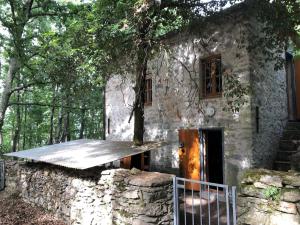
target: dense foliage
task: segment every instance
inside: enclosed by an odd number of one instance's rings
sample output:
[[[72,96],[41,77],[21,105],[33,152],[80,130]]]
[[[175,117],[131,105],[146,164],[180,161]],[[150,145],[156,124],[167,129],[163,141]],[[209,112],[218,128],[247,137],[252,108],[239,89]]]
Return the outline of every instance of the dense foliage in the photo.
[[[144,110],[143,99],[145,80],[148,62],[164,45],[161,40],[173,32],[177,32],[195,24],[202,26],[208,18],[216,18],[231,5],[243,2],[236,0],[205,1],[137,0],[99,0],[79,2],[75,1],[51,0],[0,0],[0,14],[1,32],[0,36],[2,63],[0,80],[2,84],[0,104],[0,143],[2,152],[19,150],[47,144],[51,144],[81,138],[103,138],[105,129],[104,108],[104,92],[105,84],[110,74],[129,72],[134,73],[136,78],[135,87],[135,98],[131,118],[134,114],[134,143],[143,144]],[[300,20],[300,2],[296,0],[246,0],[251,13],[257,15],[257,21],[267,25],[263,30],[267,35],[263,40],[252,38],[253,42],[251,48],[259,47],[272,57],[277,54],[268,50],[275,46],[286,47],[288,43],[293,43],[294,47],[300,48],[299,28]],[[235,79],[229,87],[233,86],[229,96],[233,96],[236,90],[239,97],[246,91]]]
[[[0,1],[2,13],[0,19],[2,23],[2,74],[1,78],[3,81],[1,109],[4,125],[0,127],[3,141],[1,148],[2,152],[26,149],[47,144],[57,143],[80,138],[103,138],[103,99],[104,81],[98,69],[86,53],[87,44],[79,41],[75,34],[79,26],[84,27],[84,19],[79,15],[78,11],[85,8],[80,5],[61,3],[54,1],[16,1]]]

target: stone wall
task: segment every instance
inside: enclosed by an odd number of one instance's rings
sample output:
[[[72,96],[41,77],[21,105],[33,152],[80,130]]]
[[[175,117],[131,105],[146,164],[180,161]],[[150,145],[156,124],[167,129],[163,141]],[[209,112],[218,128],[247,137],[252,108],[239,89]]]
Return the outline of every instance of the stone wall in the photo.
[[[238,218],[239,224],[256,225],[300,225],[300,172],[283,172],[259,169],[246,172],[242,179],[240,194],[238,197]]]
[[[257,168],[265,168],[272,169],[275,157],[279,147],[279,140],[288,119],[287,84],[287,80],[285,68],[283,66],[276,68],[278,61],[263,53],[260,47],[253,47],[249,53],[250,57],[251,87],[252,94],[251,99],[251,109],[253,120],[252,119],[253,136],[252,134],[253,142],[253,166]],[[257,24],[257,21],[254,21],[249,28],[252,31],[249,38],[255,39],[252,34],[262,34],[258,27],[252,24]],[[276,53],[274,50],[274,55],[279,55],[284,61],[285,59],[284,50],[278,49]],[[255,114],[258,108],[258,115]],[[260,45],[264,45],[263,41]]]
[[[60,218],[64,219],[68,224],[77,225],[147,225],[156,224],[167,225],[172,224],[173,217],[172,200],[172,176],[159,173],[142,172],[138,170],[127,170],[123,169],[105,170],[101,168],[96,168],[82,171],[70,169],[61,168],[44,164],[7,162],[6,165],[6,191],[11,192],[19,192],[22,198],[27,202],[41,207],[50,211]]]

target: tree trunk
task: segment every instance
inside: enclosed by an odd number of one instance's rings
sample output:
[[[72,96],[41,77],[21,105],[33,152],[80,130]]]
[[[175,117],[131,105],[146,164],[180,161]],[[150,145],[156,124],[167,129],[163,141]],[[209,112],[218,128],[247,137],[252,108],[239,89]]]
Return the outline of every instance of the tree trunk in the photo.
[[[23,145],[22,149],[24,150],[26,147],[26,135],[27,131],[26,133],[27,127],[27,107],[25,104],[24,109],[24,120],[23,135],[23,141],[22,145]]]
[[[106,115],[106,90],[104,85],[103,90],[103,96],[102,111],[102,121],[103,119],[102,124],[102,139],[105,140],[106,138],[106,118],[107,120]]]
[[[13,137],[12,152],[16,152],[19,147],[20,132],[21,128],[21,118],[20,107],[19,105],[15,106],[17,107],[16,112],[16,123],[15,132]],[[20,93],[18,90],[17,97],[17,102],[20,102]]]
[[[19,68],[19,64],[16,58],[11,58],[9,63],[9,67],[6,78],[5,78],[3,90],[1,97],[0,108],[0,146],[2,146],[3,142],[3,136],[2,132],[5,116],[6,111],[8,107],[9,99],[10,99],[12,86],[13,80],[15,74]]]
[[[50,125],[49,136],[48,145],[52,145],[53,143],[53,137],[54,123],[53,125],[54,119],[55,110],[56,94],[56,88],[58,87],[54,87],[53,89],[52,104],[50,116]]]
[[[147,53],[148,45],[144,43],[139,49],[137,55],[136,76],[136,85],[134,89],[135,93],[134,115],[134,135],[133,140],[134,144],[139,146],[143,144],[144,128],[144,96],[145,82],[147,70],[147,62],[148,58]]]
[[[63,132],[61,138],[61,142],[62,142],[70,141],[71,137],[70,134],[70,108],[69,110],[70,102],[69,96],[68,93],[66,99],[66,103],[67,109],[66,107],[66,112],[63,116]]]
[[[50,125],[49,136],[48,145],[52,145],[53,143],[53,134],[54,124],[53,126],[54,119],[55,107],[53,107],[51,108],[50,121]]]
[[[55,141],[57,143],[59,143],[61,139],[62,128],[63,118],[63,101],[62,101],[60,110],[59,111],[58,116],[58,120],[57,129]]]
[[[29,135],[28,146],[30,149],[33,145],[32,144],[33,135],[31,135],[33,134]],[[30,130],[32,130],[32,125],[30,125]]]
[[[67,115],[65,119],[65,133],[66,141],[70,141],[71,139],[70,123],[70,113],[68,110]]]
[[[81,111],[81,119],[80,132],[79,139],[83,139],[84,137],[85,122],[85,110],[86,112],[85,108],[82,108]]]

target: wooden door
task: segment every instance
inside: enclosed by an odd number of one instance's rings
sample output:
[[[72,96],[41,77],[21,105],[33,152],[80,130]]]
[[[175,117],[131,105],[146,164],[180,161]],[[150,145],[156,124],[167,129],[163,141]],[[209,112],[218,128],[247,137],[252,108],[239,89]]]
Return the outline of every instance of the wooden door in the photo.
[[[199,133],[197,129],[183,129],[179,130],[179,141],[181,145],[179,149],[179,164],[181,176],[188,179],[196,180],[200,180],[200,153],[199,148],[200,150],[199,139]],[[185,188],[190,189],[199,190],[199,186],[200,185],[196,184],[187,183]]]
[[[120,168],[127,169],[131,169],[131,156],[127,156],[129,157],[126,157],[122,159],[121,158],[120,164]]]

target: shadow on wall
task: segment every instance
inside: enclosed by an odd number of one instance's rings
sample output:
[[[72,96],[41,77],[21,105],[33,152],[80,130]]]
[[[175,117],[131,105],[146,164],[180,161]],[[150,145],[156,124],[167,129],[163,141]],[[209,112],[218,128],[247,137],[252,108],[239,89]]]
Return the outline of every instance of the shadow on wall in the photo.
[[[239,175],[240,168],[235,164],[231,163],[233,162],[228,162],[228,163],[224,165],[227,167],[225,167],[227,171],[226,176],[226,184],[231,185],[236,185],[238,183]]]

